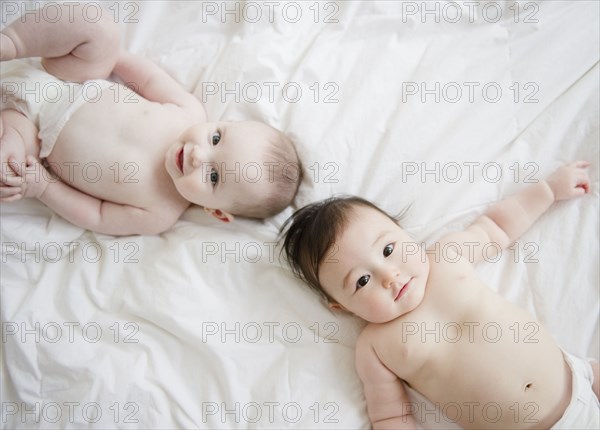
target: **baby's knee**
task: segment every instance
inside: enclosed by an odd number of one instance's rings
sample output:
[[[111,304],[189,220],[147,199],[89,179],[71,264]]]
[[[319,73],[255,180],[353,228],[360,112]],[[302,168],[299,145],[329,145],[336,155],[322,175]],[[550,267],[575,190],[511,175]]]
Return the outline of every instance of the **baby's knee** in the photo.
[[[17,53],[15,44],[9,36],[3,33],[0,33],[0,61],[4,61],[11,60],[16,58],[16,53]]]
[[[80,45],[73,50],[72,55],[78,58],[88,62],[89,66],[94,69],[91,78],[107,78],[111,73],[119,57],[121,47],[120,32],[120,28],[117,22],[112,18],[110,14],[102,14],[100,21],[89,24],[92,28],[89,37],[88,42]]]
[[[108,78],[117,62],[120,50],[120,27],[111,14],[99,11],[97,19],[92,20],[86,19],[79,9],[75,12],[64,10],[62,14],[63,19],[55,23],[36,24],[36,28],[20,28],[21,32],[28,34],[28,43],[32,56],[42,56],[42,64],[47,72],[63,80],[81,83],[88,80]],[[33,46],[37,46],[37,51],[33,54]],[[32,35],[37,30],[38,36]],[[45,40],[53,41],[47,44]],[[31,27],[34,23],[28,23]]]
[[[93,79],[105,79],[109,77],[117,62],[120,51],[120,34],[118,25],[112,19],[105,18],[93,23],[86,23],[87,28],[82,31],[82,41],[66,55],[57,57],[46,57],[42,59],[42,64],[47,72],[61,79],[81,83]]]

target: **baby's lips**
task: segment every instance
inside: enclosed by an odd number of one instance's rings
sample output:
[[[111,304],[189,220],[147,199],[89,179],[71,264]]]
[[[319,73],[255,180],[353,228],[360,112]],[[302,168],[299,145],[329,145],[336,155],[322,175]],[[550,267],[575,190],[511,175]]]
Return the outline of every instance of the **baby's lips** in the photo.
[[[184,148],[182,147],[181,149],[176,152],[176,160],[175,158],[176,165],[180,172],[181,173],[183,174],[184,154]]]

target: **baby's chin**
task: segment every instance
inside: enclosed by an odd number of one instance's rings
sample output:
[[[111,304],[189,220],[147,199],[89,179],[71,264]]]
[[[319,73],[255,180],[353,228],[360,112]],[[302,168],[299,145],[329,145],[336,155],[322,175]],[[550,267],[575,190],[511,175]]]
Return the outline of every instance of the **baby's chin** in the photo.
[[[384,310],[377,312],[375,316],[371,318],[362,318],[370,323],[379,324],[387,323],[395,320],[399,318],[407,315],[414,310],[417,309],[422,302],[423,296],[412,297],[414,298],[410,302],[404,303],[401,309],[394,310],[385,312]]]
[[[383,316],[379,316],[371,318],[362,318],[362,319],[371,324],[383,324],[391,322],[400,317],[405,314],[404,313],[400,313],[398,314]]]
[[[174,171],[173,173],[172,168],[169,164],[167,160],[165,160],[164,166],[167,173],[169,177],[174,184],[175,186],[175,181],[176,177],[174,175]]]
[[[175,152],[178,148],[177,149],[177,144],[173,144],[166,152],[164,158],[164,166],[166,171],[170,177],[173,181],[181,176],[182,176],[180,171],[178,171],[174,161],[175,157]]]

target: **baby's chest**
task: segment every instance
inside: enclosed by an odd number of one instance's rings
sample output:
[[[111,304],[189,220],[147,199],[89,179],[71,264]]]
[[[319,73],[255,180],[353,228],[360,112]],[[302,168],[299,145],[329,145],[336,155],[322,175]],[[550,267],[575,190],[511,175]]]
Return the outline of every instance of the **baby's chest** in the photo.
[[[119,135],[108,131],[104,133],[89,133],[75,128],[66,131],[65,135],[58,139],[53,149],[47,157],[50,167],[63,181],[76,185],[128,185],[137,184],[141,186],[148,183],[156,170],[156,166],[162,151],[156,145],[144,146],[140,140],[136,146],[126,139],[122,139]]]
[[[164,152],[188,125],[181,110],[174,106],[151,102],[139,97],[133,101],[114,100],[108,92],[99,100],[93,103],[89,102],[82,105],[71,114],[58,136],[55,149],[64,153],[84,155],[95,148],[105,153],[110,152],[110,158],[118,158],[130,154],[141,157],[143,153]],[[97,153],[92,152],[96,157]]]
[[[113,123],[106,121],[87,122],[88,128],[74,119],[64,129],[47,159],[50,168],[64,182],[86,193],[105,200],[142,207],[147,207],[154,201],[174,198],[178,195],[164,167],[166,151],[174,138],[159,132],[154,133],[152,127],[143,128],[125,124],[120,119]]]
[[[163,159],[166,152],[187,125],[175,107],[168,107],[142,99],[134,103],[116,102],[107,95],[97,102],[83,105],[73,113],[59,134],[55,144],[47,158],[56,163],[73,163],[98,165],[105,171],[112,174],[116,181],[120,183],[121,176],[130,174],[134,170],[139,171],[153,165],[158,159]]]
[[[486,320],[486,312],[488,299],[485,287],[476,277],[472,277],[467,273],[460,272],[460,277],[455,272],[452,278],[447,272],[444,277],[429,283],[422,303],[412,311],[389,323],[378,334],[377,348],[381,351],[381,356],[385,357],[386,365],[395,368],[401,374],[410,375],[425,368],[427,364],[433,365],[441,357],[449,356],[466,341],[471,340],[475,331],[481,328],[482,321]]]
[[[388,323],[378,331],[374,337],[373,345],[378,357],[384,365],[401,378],[405,380],[411,380],[424,366],[433,357],[440,354],[440,343],[435,340],[435,332],[439,327],[439,321],[425,320],[418,318],[400,318]]]

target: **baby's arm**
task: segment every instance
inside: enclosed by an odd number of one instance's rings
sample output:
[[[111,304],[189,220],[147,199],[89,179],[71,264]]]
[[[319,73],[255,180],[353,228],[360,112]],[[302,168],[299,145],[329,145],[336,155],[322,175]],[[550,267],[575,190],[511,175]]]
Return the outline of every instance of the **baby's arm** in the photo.
[[[405,387],[399,377],[382,364],[364,333],[359,338],[356,345],[356,369],[363,383],[363,388],[367,404],[367,410],[373,429],[417,429],[417,424],[412,413],[414,409],[410,403]]]
[[[482,246],[494,242],[498,248],[503,249],[518,238],[556,201],[565,200],[581,196],[589,192],[589,182],[587,174],[584,169],[590,165],[587,161],[578,161],[562,166],[546,179],[526,188],[520,192],[492,205],[485,214],[480,217],[463,232],[448,235],[441,241],[457,243],[463,250],[463,256],[469,255],[469,249],[475,249],[474,261],[479,261],[483,259]],[[470,242],[471,248],[467,248]]]
[[[80,227],[100,233],[115,235],[156,234],[168,229],[178,218],[168,219],[162,218],[144,209],[133,206],[104,201],[84,193],[57,179],[52,180],[48,171],[32,156],[27,156],[27,164],[23,167],[15,164],[15,172],[17,176],[9,179],[11,186],[21,186],[22,197],[31,197],[36,198],[45,204],[68,221]]]
[[[164,70],[153,62],[141,56],[126,52],[122,52],[113,71],[115,75],[122,79],[124,83],[141,96],[151,101],[162,103],[172,103],[185,109],[193,115],[198,117],[198,121],[202,122],[206,121],[206,114],[203,106],[197,98],[188,92],[174,79]]]

